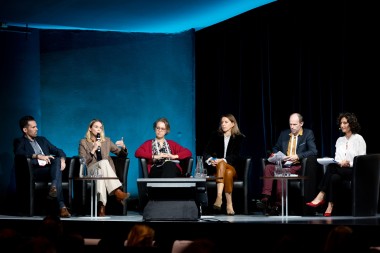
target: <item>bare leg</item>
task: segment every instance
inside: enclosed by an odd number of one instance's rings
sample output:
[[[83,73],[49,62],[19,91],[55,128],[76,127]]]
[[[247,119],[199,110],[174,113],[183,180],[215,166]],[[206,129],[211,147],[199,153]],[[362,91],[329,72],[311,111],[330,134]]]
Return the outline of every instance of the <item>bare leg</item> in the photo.
[[[332,203],[334,202],[328,202],[328,206],[325,212],[326,213],[327,213],[331,214],[333,209],[334,204]]]
[[[221,209],[222,201],[222,195],[224,187],[224,183],[217,183],[217,195],[216,199],[214,203],[214,209],[218,209],[219,210]]]
[[[227,214],[230,215],[234,215],[235,213],[233,208],[232,199],[232,193],[225,193],[227,205]]]
[[[317,204],[324,200],[325,194],[325,192],[321,191],[320,191],[313,201],[310,203]]]

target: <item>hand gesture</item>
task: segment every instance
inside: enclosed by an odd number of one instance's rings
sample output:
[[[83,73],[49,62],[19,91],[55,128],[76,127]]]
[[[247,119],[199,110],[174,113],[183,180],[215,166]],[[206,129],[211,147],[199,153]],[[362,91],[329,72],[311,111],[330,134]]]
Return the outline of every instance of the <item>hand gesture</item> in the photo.
[[[123,141],[123,137],[121,137],[121,140],[116,141],[116,143],[115,144],[123,149],[126,149],[126,147]]]

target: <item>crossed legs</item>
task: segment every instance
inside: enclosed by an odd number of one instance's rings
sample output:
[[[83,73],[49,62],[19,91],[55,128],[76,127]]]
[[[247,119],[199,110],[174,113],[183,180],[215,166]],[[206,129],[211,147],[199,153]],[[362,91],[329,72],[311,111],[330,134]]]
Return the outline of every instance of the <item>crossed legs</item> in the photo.
[[[234,167],[230,165],[223,161],[219,162],[216,166],[216,173],[217,193],[216,199],[213,206],[215,210],[216,209],[220,210],[221,209],[222,201],[222,197],[223,191],[224,189],[226,200],[226,204],[227,214],[230,215],[234,215],[235,213],[233,207],[232,197],[233,185],[234,180],[236,177],[236,171]]]

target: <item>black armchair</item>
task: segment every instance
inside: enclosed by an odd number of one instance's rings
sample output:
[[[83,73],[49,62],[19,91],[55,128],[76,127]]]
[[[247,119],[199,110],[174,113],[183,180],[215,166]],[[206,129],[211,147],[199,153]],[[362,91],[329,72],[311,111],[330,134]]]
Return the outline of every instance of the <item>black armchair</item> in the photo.
[[[46,199],[51,184],[50,175],[46,169],[46,173],[40,173],[37,175],[33,173],[34,169],[30,159],[23,156],[15,156],[14,160],[14,164],[16,184],[16,193],[19,200],[18,207],[18,211],[22,214],[26,214],[30,216],[34,216],[36,212],[36,206],[46,206],[44,205],[37,205],[37,202],[42,203],[43,199],[47,204]],[[64,196],[68,196],[65,193],[69,188],[69,169],[71,165],[72,159],[71,157],[66,157],[66,167],[62,174],[62,190],[64,191]],[[40,170],[44,170],[46,168],[40,168]],[[55,202],[53,207],[51,208],[55,209]],[[39,210],[40,214],[43,210]],[[70,208],[70,202],[69,205]]]
[[[245,157],[242,161],[241,165],[237,169],[238,179],[234,181],[234,185],[233,198],[234,208],[237,213],[240,208],[243,214],[248,214],[248,203],[249,193],[248,189],[249,185],[249,178],[251,163],[251,157]],[[208,198],[214,200],[216,197],[216,184],[215,180],[211,180],[206,183],[207,186]]]
[[[91,181],[74,180],[80,176],[80,173],[83,169],[83,164],[81,164],[79,156],[74,156],[71,165],[69,175],[69,201],[72,205],[77,207],[79,213],[84,213],[84,209],[89,198],[86,197],[90,194],[87,193],[91,190]],[[127,180],[130,162],[130,158],[124,158],[115,156],[111,156],[115,166],[117,176],[121,182],[123,186],[123,191],[127,193]],[[116,201],[109,201],[107,204],[107,213],[118,213],[114,210],[121,206],[119,203],[115,204]],[[124,200],[124,204],[121,211],[123,215],[127,215],[127,200]],[[111,212],[108,211],[111,210]]]
[[[352,180],[345,182],[345,184],[348,190],[351,191],[352,195],[348,194],[348,196],[351,196],[351,200],[347,202],[351,204],[351,211],[353,216],[376,216],[378,211],[379,188],[380,186],[380,154],[369,154],[365,155],[359,155],[354,158]],[[339,203],[335,206],[339,209]],[[348,206],[348,211],[350,208],[350,206]]]

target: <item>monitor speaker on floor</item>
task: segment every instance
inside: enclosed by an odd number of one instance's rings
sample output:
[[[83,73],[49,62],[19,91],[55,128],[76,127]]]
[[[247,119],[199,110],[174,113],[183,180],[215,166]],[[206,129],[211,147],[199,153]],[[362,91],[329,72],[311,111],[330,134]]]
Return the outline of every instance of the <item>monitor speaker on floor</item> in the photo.
[[[183,200],[185,201],[180,200],[174,201],[175,200],[165,201],[158,201],[150,200],[145,207],[143,213],[143,218],[145,221],[162,220],[189,220],[187,221],[197,220],[200,218],[199,211],[195,201],[187,200]]]
[[[143,212],[143,219],[147,221],[152,220],[197,220],[201,217],[200,206],[203,204],[205,196],[207,197],[206,184],[206,179],[196,178],[137,178],[140,205]]]

